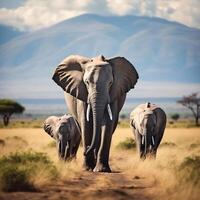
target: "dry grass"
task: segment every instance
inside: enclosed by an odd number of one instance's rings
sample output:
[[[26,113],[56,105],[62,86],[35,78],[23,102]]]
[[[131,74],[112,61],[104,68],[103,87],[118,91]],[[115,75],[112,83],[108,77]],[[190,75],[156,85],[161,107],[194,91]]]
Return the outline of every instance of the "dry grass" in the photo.
[[[8,155],[5,155],[0,158],[0,177],[1,179],[0,184],[0,188],[4,191],[29,191],[36,190],[35,187],[37,185],[39,176],[37,175],[42,175],[44,181],[46,177],[46,183],[50,181],[55,179],[58,175],[57,169],[56,168],[53,163],[45,153],[40,153],[32,151],[28,150],[30,151],[24,151],[12,153]]]
[[[113,153],[112,160],[113,164],[118,168],[116,169],[122,171],[128,175],[146,179],[148,178],[147,184],[149,184],[153,187],[148,191],[150,196],[156,194],[156,199],[198,199],[200,192],[198,185],[194,185],[190,182],[182,182],[182,180],[179,180],[177,174],[180,170],[179,166],[183,164],[188,157],[191,158],[195,155],[200,155],[200,129],[196,128],[187,129],[183,128],[167,128],[163,139],[161,145],[166,148],[158,148],[157,160],[147,160],[144,162],[139,161],[138,157],[136,152],[121,151],[123,152],[119,153],[115,153],[116,150],[113,147],[112,155]],[[117,145],[118,142],[124,140],[124,137],[129,137],[133,136],[130,129],[118,129],[114,137],[113,146]],[[195,171],[197,173],[194,173],[197,177],[193,180],[200,179],[200,173]],[[195,164],[199,166],[200,171],[200,166],[199,160],[194,160]],[[117,162],[121,159],[126,161],[124,162]],[[183,172],[187,173],[186,171]]]
[[[144,162],[139,161],[137,153],[133,148],[129,150],[116,148],[119,143],[129,138],[134,138],[130,128],[118,128],[113,136],[110,159],[110,164],[114,173],[110,174],[93,174],[90,172],[83,172],[82,167],[82,148],[79,149],[76,160],[68,164],[58,161],[56,149],[49,145],[53,140],[41,129],[26,128],[10,129],[0,129],[0,138],[2,145],[0,145],[1,155],[7,155],[13,152],[21,150],[19,145],[23,146],[23,150],[33,149],[34,151],[47,153],[49,157],[54,163],[59,173],[59,177],[56,182],[49,182],[48,174],[45,168],[41,168],[35,176],[34,183],[36,187],[43,188],[43,192],[47,195],[44,197],[37,193],[39,199],[56,199],[64,197],[71,199],[81,198],[90,199],[131,199],[134,197],[137,199],[157,199],[198,199],[200,192],[198,188],[194,183],[189,181],[184,182],[179,178],[183,175],[178,174],[179,166],[185,161],[186,157],[192,158],[193,155],[200,155],[200,129],[196,128],[192,128],[188,129],[184,128],[167,128],[163,140],[164,148],[159,148],[156,160],[147,160]],[[5,199],[13,198],[10,194],[4,195]],[[23,199],[22,194],[18,194],[19,198]],[[198,172],[195,171],[195,176],[198,176]],[[51,195],[55,195],[55,198],[50,198]],[[51,192],[48,192],[49,188],[51,188]],[[167,144],[175,144],[173,145],[165,145]]]
[[[182,119],[175,121],[171,119],[168,118],[167,121],[166,127],[169,128],[195,128],[196,126],[195,121],[190,119]],[[118,122],[118,127],[123,128],[128,128],[130,127],[130,123],[129,119],[124,119]]]
[[[43,127],[43,123],[45,119],[46,118],[42,119],[15,119],[17,118],[12,119],[12,117],[11,117],[9,125],[6,128],[3,124],[2,118],[1,120],[0,118],[0,128],[10,129],[11,128],[41,128]],[[180,119],[176,121],[173,120],[169,118],[167,120],[167,128],[196,128],[195,121],[191,119]],[[130,124],[129,119],[123,119],[118,122],[118,127],[121,128],[129,128],[130,126]]]
[[[8,129],[11,128],[41,128],[43,127],[43,123],[45,119],[12,119],[12,117],[11,117],[9,125],[6,127],[4,125],[2,119],[0,119],[0,128],[8,128]]]

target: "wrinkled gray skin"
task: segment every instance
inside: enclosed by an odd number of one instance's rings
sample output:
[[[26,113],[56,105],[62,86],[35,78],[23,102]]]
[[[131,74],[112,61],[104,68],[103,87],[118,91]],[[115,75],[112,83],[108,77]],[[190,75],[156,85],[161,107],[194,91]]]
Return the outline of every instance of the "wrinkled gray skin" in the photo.
[[[144,116],[144,120],[143,121],[140,125],[140,127],[137,126],[136,117],[134,117],[130,118],[130,124],[135,137],[137,148],[140,158],[144,160],[148,156],[154,158],[156,158],[157,149],[162,139],[166,125],[166,115],[164,111],[160,108],[158,107],[153,110],[153,114],[149,114]],[[142,140],[142,135],[144,135],[144,137]],[[143,133],[141,135],[141,129]]]
[[[58,153],[59,158],[68,161],[69,161],[77,156],[76,155],[80,142],[81,138],[81,134],[78,127],[77,126],[78,124],[74,121],[75,119],[70,115],[64,115],[60,117],[52,116],[51,116],[46,119],[44,123],[44,129],[46,133],[47,133],[56,140],[57,147]]]
[[[133,65],[123,57],[118,57],[107,59],[102,56],[100,56],[93,58],[89,58],[76,55],[74,56],[70,56],[63,60],[58,67],[57,67],[53,76],[53,80],[65,91],[65,97],[68,108],[70,112],[77,120],[81,128],[84,153],[84,166],[86,170],[92,170],[96,172],[111,172],[109,164],[109,154],[112,135],[117,125],[119,113],[124,103],[126,97],[126,93],[132,88],[134,88],[138,78],[138,75]],[[109,109],[109,104],[110,106],[110,112]]]

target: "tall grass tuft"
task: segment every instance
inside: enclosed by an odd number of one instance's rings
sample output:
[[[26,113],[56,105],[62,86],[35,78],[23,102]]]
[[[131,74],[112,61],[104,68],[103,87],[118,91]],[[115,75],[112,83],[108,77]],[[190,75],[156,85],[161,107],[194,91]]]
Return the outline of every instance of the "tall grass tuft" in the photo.
[[[56,141],[52,141],[45,146],[48,148],[56,148]]]
[[[27,151],[29,152],[24,152],[11,154],[7,156],[4,156],[0,158],[0,189],[7,192],[12,191],[31,191],[35,190],[37,185],[37,181],[36,178],[38,174],[43,174],[43,176],[48,177],[48,180],[52,180],[56,178],[58,175],[57,169],[56,168],[45,153],[34,152],[32,151]]]
[[[180,165],[178,169],[178,175],[180,182],[185,183],[190,183],[194,186],[200,187],[200,156],[194,155],[193,156],[189,156],[184,159],[184,160]]]
[[[120,142],[116,147],[117,149],[126,150],[132,149],[136,148],[136,145],[135,140],[129,137],[127,137],[124,141]]]
[[[196,149],[200,147],[200,143],[192,143],[191,145],[190,143],[189,150],[191,150]]]
[[[8,192],[19,191],[32,191],[36,190],[33,183],[30,180],[28,173],[25,169],[20,169],[15,166],[13,166],[9,165],[11,166],[6,166],[6,168],[2,170],[0,175],[1,179],[0,184],[0,188],[4,191]]]
[[[160,147],[171,147],[169,148],[177,147],[177,145],[175,143],[171,142],[164,142],[160,144]]]

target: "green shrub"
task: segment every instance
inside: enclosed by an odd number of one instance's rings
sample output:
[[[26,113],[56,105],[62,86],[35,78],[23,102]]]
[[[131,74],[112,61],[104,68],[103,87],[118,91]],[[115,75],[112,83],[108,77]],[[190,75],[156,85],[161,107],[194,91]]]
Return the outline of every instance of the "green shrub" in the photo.
[[[29,176],[26,170],[22,169],[20,169],[15,166],[8,165],[2,170],[1,175],[1,179],[0,186],[2,190],[7,192],[18,191],[31,191],[35,190],[35,188],[33,184],[30,180]]]
[[[130,124],[129,120],[124,120],[126,119],[118,121],[118,127],[121,128],[130,128]]]
[[[50,164],[51,162],[45,153],[34,152],[32,151],[27,151],[29,152],[24,152],[18,153],[20,152],[12,153],[7,156],[3,156],[0,160],[0,168],[2,163],[19,164],[25,164],[33,162],[36,163],[42,162],[40,163]]]
[[[186,183],[190,182],[194,186],[200,187],[200,156],[193,155],[195,156],[186,157],[182,163],[180,165],[177,171],[179,180],[181,182]]]
[[[133,139],[129,137],[130,138],[127,138],[123,141],[119,143],[116,147],[116,148],[124,150],[132,149],[136,147],[135,139],[134,141]]]
[[[163,142],[165,143],[161,143],[160,146],[161,147],[177,147],[177,145],[175,143],[171,142]]]
[[[180,115],[177,113],[173,114],[172,113],[171,118],[176,121],[180,118]]]
[[[27,151],[29,152],[16,153],[1,157],[0,160],[0,189],[6,191],[26,191],[33,190],[34,186],[31,180],[35,176],[39,173],[41,169],[45,169],[45,173],[48,173],[48,177],[51,181],[51,179],[55,179],[58,175],[56,168],[45,153],[34,152],[32,151]]]
[[[192,149],[190,150],[195,149],[200,147],[200,143],[192,143],[189,147],[189,149]]]
[[[55,148],[56,146],[56,141],[53,141],[47,144],[48,149],[49,148]]]

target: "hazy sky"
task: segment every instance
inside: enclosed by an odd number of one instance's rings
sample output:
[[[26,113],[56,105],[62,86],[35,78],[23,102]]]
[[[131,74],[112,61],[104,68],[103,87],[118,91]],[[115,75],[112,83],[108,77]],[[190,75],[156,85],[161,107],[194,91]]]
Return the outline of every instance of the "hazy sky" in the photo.
[[[10,25],[22,30],[35,30],[50,26],[66,19],[85,13],[93,13],[103,15],[130,15],[147,16],[160,17],[172,21],[176,21],[191,27],[200,28],[200,0],[145,0],[141,1],[137,0],[65,0],[0,0],[0,24]],[[196,91],[200,91],[200,83],[152,82],[143,81],[137,83],[135,90],[129,93],[129,96],[143,97],[147,96],[160,97],[175,97],[189,94]],[[46,90],[42,92],[41,91],[40,85],[34,84],[30,91],[27,91],[23,82],[16,85],[16,82],[6,85],[0,81],[0,86],[1,96],[5,97],[9,96],[15,98],[29,97],[31,98],[37,95],[37,97],[51,97],[55,96],[55,91],[57,91],[56,95],[61,97],[62,95],[61,91],[54,88],[58,86],[52,85],[49,92]],[[26,90],[26,96],[24,96],[25,92]],[[17,86],[18,90],[15,90]]]
[[[200,0],[145,0],[141,1],[137,0],[71,0],[0,0],[0,23],[3,24],[15,26],[21,30],[34,30],[49,26],[65,19],[69,18],[85,13],[94,13],[104,15],[125,15],[129,14],[133,15],[137,15],[154,16],[164,18],[168,20],[175,21],[179,22],[192,27],[200,28]]]

